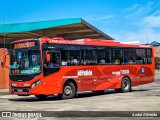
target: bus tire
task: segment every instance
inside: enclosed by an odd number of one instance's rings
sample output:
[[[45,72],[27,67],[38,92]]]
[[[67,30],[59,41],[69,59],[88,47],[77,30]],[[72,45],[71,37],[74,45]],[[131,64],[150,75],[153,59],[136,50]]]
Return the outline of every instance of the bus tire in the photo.
[[[121,88],[117,89],[114,90],[118,93],[124,93],[132,91],[131,90],[131,83],[129,78],[128,77],[124,77],[121,82]]]
[[[67,82],[64,84],[63,91],[60,97],[63,99],[69,99],[73,98],[76,94],[76,88],[73,82],[67,81],[69,82]]]
[[[35,95],[35,97],[36,97],[40,100],[44,100],[49,96],[45,95]]]
[[[97,91],[93,91],[92,90],[93,94],[98,95],[103,94],[105,90],[99,90]]]

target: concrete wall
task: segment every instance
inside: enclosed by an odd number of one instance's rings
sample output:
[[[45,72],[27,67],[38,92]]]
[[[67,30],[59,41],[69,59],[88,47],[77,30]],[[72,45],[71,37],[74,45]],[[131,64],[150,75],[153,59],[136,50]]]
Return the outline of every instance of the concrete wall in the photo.
[[[160,57],[160,46],[154,46],[154,53],[155,57]]]
[[[8,88],[9,86],[9,69],[7,67],[3,67],[3,69],[0,65],[0,89]],[[0,62],[2,62],[4,58],[4,49],[2,48],[0,48]],[[9,66],[9,55],[7,55],[6,58],[6,62],[5,66]],[[5,49],[5,53],[8,53],[7,49]]]

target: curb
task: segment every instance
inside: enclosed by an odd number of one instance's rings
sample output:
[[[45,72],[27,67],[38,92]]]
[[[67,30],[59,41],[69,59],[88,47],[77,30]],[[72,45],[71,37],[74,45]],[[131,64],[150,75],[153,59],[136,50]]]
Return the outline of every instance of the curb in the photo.
[[[9,94],[9,89],[0,89],[0,95],[9,95],[10,93]]]
[[[156,74],[160,74],[160,72],[155,72]]]

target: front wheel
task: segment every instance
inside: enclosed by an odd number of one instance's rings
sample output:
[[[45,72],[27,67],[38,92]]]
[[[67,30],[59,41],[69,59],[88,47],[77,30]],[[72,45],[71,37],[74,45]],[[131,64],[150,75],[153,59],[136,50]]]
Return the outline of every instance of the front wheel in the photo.
[[[131,83],[129,79],[130,78],[124,77],[122,80],[121,84],[121,88],[117,89],[115,89],[116,92],[121,93],[130,92],[131,90]]]
[[[73,98],[76,94],[76,89],[75,85],[71,82],[66,82],[63,88],[63,93],[59,96],[63,99],[68,99]]]

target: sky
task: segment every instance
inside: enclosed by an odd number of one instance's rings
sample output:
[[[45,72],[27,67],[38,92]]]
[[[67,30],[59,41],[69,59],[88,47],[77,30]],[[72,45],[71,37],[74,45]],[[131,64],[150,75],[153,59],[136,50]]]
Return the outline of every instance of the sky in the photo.
[[[81,18],[83,19],[108,35],[117,40],[121,42],[136,41],[140,41],[141,43],[145,43],[149,42],[156,41],[160,42],[160,0],[0,0],[0,24],[20,23],[27,22],[31,22],[51,20],[59,19],[74,18]]]

